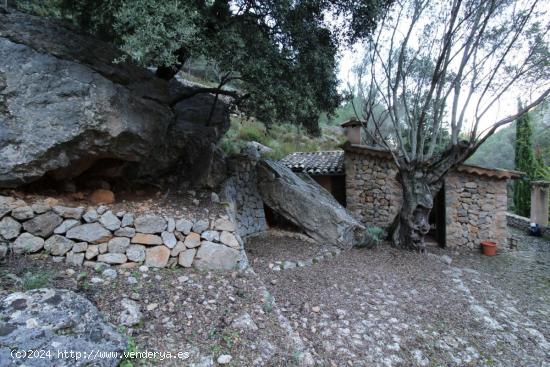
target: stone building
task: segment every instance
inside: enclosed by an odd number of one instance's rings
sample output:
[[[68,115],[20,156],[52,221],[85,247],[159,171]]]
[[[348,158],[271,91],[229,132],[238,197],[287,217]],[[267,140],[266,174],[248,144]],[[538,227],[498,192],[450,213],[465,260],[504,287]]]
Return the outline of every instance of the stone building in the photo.
[[[430,216],[431,230],[428,237],[428,241],[459,250],[478,250],[481,241],[490,240],[499,243],[501,249],[507,247],[508,237],[506,221],[507,199],[507,180],[520,176],[519,172],[487,168],[464,164],[448,174],[441,190],[435,197],[433,209]],[[282,162],[294,171],[309,173],[318,182],[323,183],[331,173],[327,173],[322,170],[328,160],[338,162],[339,166],[331,168],[331,172],[337,172],[344,181],[344,188],[322,185],[336,196],[343,197],[347,207],[359,220],[366,224],[374,225],[387,229],[400,209],[401,203],[401,190],[396,178],[397,170],[389,152],[373,147],[349,142],[343,145],[343,150],[327,152],[305,153],[295,152],[282,159]]]

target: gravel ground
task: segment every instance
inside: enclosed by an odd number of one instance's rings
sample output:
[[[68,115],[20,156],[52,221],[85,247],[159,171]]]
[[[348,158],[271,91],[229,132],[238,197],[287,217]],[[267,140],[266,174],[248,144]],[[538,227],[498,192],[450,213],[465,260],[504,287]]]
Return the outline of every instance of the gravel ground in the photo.
[[[314,255],[318,250],[308,241],[266,233],[248,240],[247,249],[255,271],[229,273],[207,272],[185,269],[138,270],[118,268],[116,279],[89,268],[69,268],[41,255],[10,258],[0,264],[0,298],[14,291],[43,287],[67,288],[82,293],[96,305],[106,318],[134,341],[138,351],[190,352],[191,357],[182,364],[186,366],[215,366],[218,356],[225,354],[233,356],[229,366],[290,366],[309,361],[320,366],[550,366],[550,241],[515,234],[521,239],[518,251],[487,258],[479,254],[467,255],[432,248],[431,256],[396,250],[384,244],[374,249],[353,249],[305,267],[275,271],[268,266],[278,259],[298,259]],[[131,328],[121,327],[119,318],[123,309],[121,301],[124,297],[137,302],[143,314],[143,321]],[[182,361],[134,360],[133,365],[181,366]],[[451,265],[445,264],[446,255],[453,259]]]
[[[486,258],[480,254],[462,255],[435,249],[436,256],[405,252],[393,249],[386,244],[372,250],[354,249],[314,266],[273,272],[266,265],[272,258],[273,248],[285,242],[283,238],[274,239],[267,236],[253,238],[248,246],[269,249],[265,257],[257,250],[250,255],[252,263],[261,264],[255,267],[284,313],[307,346],[318,366],[550,366],[550,242],[521,235],[519,251]],[[280,251],[291,251],[296,244],[293,239],[293,246],[283,245]],[[449,266],[443,260],[442,255],[450,256],[453,261]],[[255,241],[261,242],[262,246],[255,246]]]
[[[0,264],[0,299],[12,292],[44,287],[65,288],[81,293],[96,305],[109,321],[125,333],[135,342],[137,351],[171,352],[175,355],[179,352],[189,352],[192,356],[187,360],[132,360],[134,366],[156,365],[161,366],[215,366],[219,355],[231,355],[233,360],[227,366],[273,366],[294,365],[302,359],[301,346],[295,344],[279,312],[257,276],[251,272],[235,273],[202,272],[188,269],[150,269],[146,272],[141,272],[136,269],[117,269],[117,276],[114,280],[90,268],[67,268],[65,264],[57,264],[38,255],[10,259]],[[119,317],[123,309],[121,303],[122,298],[134,300],[139,304],[143,317],[142,322],[132,328],[121,327]]]
[[[321,246],[317,243],[304,235],[286,231],[273,230],[268,233],[261,233],[249,237],[245,246],[251,266],[256,270],[264,270],[273,269],[274,266],[281,265],[286,261],[297,262],[307,262],[308,266],[313,263],[313,259],[320,256],[322,257],[335,248],[332,246]]]

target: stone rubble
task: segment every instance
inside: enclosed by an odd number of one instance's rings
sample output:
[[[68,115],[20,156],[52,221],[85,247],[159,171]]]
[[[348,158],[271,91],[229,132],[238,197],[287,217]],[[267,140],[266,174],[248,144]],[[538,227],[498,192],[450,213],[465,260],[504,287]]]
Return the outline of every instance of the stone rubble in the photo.
[[[124,310],[121,313],[119,317],[119,323],[123,325],[131,327],[136,325],[140,323],[143,319],[143,315],[141,311],[138,303],[132,300],[124,297],[121,301],[121,304]]]

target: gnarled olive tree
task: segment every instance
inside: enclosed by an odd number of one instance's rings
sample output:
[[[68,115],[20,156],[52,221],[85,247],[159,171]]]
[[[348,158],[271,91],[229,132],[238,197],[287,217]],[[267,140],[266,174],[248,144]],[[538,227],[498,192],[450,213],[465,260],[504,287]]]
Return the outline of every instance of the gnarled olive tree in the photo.
[[[367,41],[364,62],[357,68],[359,90],[365,101],[366,107],[361,118],[370,141],[390,152],[398,169],[398,180],[402,187],[403,205],[392,226],[391,239],[396,246],[420,250],[424,249],[424,237],[429,230],[428,218],[435,195],[441,187],[445,175],[470,157],[482,143],[500,127],[515,120],[543,101],[549,95],[550,78],[548,45],[550,21],[545,9],[546,2],[535,0],[413,0],[399,2],[380,20],[377,30]],[[511,100],[514,109],[517,94],[530,101],[522,109],[505,117],[497,109],[501,104]],[[384,113],[371,113],[382,109]]]

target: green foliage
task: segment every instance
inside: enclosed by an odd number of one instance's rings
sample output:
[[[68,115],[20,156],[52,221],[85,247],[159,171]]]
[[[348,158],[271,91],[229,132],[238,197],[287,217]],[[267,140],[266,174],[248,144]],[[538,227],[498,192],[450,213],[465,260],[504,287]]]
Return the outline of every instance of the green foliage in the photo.
[[[290,124],[274,124],[267,127],[261,122],[255,119],[245,119],[232,117],[231,122],[231,126],[229,130],[219,143],[221,148],[227,155],[238,154],[248,141],[256,141],[274,150],[270,153],[266,155],[270,158],[279,159],[290,153],[298,151],[309,151],[332,150],[337,149],[339,145],[344,142],[344,137],[338,127],[323,127],[321,130],[321,135],[317,137],[311,136],[301,127]]]
[[[543,180],[550,181],[550,166],[545,165],[542,155],[536,155],[535,160],[535,164],[534,179],[537,180]]]
[[[341,97],[337,90],[338,82],[335,71],[338,45],[344,41],[343,32],[352,40],[364,37],[376,24],[377,16],[392,0],[347,1],[335,0],[207,0],[189,1],[169,0],[165,1],[143,0],[128,1],[118,0],[47,0],[48,8],[39,0],[15,0],[20,8],[43,15],[66,19],[85,30],[116,44],[142,66],[159,66],[162,70],[178,68],[190,57],[198,58],[202,57],[216,65],[218,79],[229,73],[235,86],[248,95],[240,107],[265,122],[286,121],[306,127],[309,131],[318,133],[317,118],[322,111],[332,112],[339,105]],[[333,12],[349,20],[349,29],[335,30],[325,22],[326,12]]]
[[[25,290],[30,290],[35,289],[42,288],[49,284],[50,281],[53,276],[52,272],[43,271],[45,272],[35,273],[36,274],[31,273],[27,273],[23,276],[22,283],[22,288]]]
[[[147,66],[151,64],[165,66],[170,66],[178,63],[177,52],[182,46],[188,48],[197,41],[197,37],[200,27],[197,23],[198,13],[195,9],[177,0],[167,0],[162,2],[162,6],[155,0],[141,0],[137,1],[124,2],[117,12],[114,26],[115,32],[120,35],[121,49],[129,55],[140,64]]]
[[[272,295],[268,293],[267,293],[264,298],[264,302],[262,307],[265,313],[271,313],[273,310],[275,305],[275,301]]]
[[[514,207],[516,214],[526,217],[530,216],[530,198],[531,194],[530,181],[537,178],[537,161],[535,158],[533,147],[532,128],[529,114],[524,114],[516,123],[515,165],[516,169],[526,173],[526,177],[516,181],[514,185]]]
[[[16,5],[19,9],[26,12],[35,14],[41,16],[46,16],[56,18],[61,18],[62,16],[61,10],[62,0],[44,0],[40,1],[32,0],[17,0]]]
[[[384,229],[380,227],[375,226],[371,226],[367,228],[367,231],[370,235],[374,243],[374,245],[377,245],[382,241],[382,237],[384,233]]]
[[[331,114],[326,113],[322,113],[319,118],[319,123],[321,126],[326,125],[339,125],[347,121],[352,118],[357,117],[357,115],[361,116],[364,106],[364,101],[361,97],[355,96],[352,100],[347,102],[340,106]]]
[[[227,349],[230,350],[239,342],[241,338],[239,333],[235,331],[224,331],[221,337],[224,342]]]
[[[130,355],[137,353],[138,351],[137,345],[133,337],[129,336],[128,337],[128,343],[125,351],[126,355],[130,356]],[[136,360],[133,358],[125,357],[122,361],[119,366],[122,367],[133,367],[134,363],[131,362]],[[120,332],[125,332],[125,330],[124,330]]]
[[[479,165],[492,168],[515,169],[515,155],[516,133],[516,124],[515,122],[499,130],[485,142],[467,162],[467,163]],[[540,164],[543,171],[550,167],[550,103],[545,103],[530,112],[531,125],[533,130],[533,147],[535,151],[535,155]]]
[[[515,128],[516,124],[514,123],[509,126],[498,131],[494,135],[487,139],[485,143],[480,146],[476,152],[466,163],[492,168],[498,168],[511,170],[515,169],[515,145],[516,137]]]

